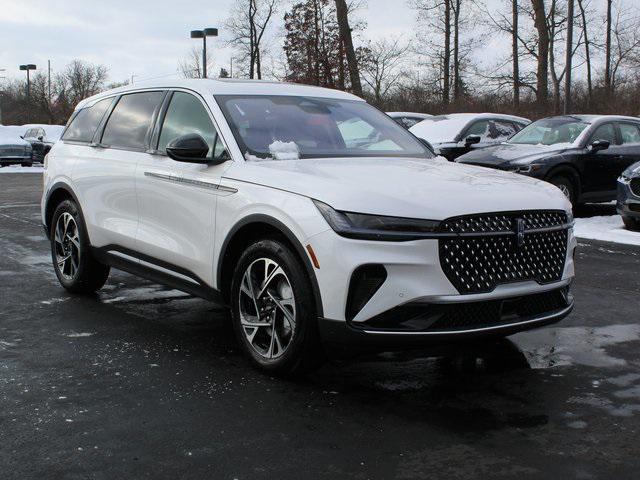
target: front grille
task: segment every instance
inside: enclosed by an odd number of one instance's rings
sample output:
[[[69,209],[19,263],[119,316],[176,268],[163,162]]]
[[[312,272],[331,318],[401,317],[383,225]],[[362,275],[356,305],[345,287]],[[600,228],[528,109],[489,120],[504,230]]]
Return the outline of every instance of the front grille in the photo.
[[[640,197],[640,177],[635,177],[637,178],[633,178],[630,182],[630,188],[633,194]]]
[[[566,256],[568,236],[568,228],[560,228],[567,223],[566,213],[561,211],[529,211],[474,215],[447,219],[442,224],[441,229],[443,233],[459,234],[460,236],[440,240],[439,245],[441,267],[449,280],[461,294],[483,293],[492,291],[499,284],[530,280],[543,284],[559,281],[563,273]],[[552,229],[548,231],[536,231],[536,229]],[[518,229],[519,223],[521,229],[519,236]]]

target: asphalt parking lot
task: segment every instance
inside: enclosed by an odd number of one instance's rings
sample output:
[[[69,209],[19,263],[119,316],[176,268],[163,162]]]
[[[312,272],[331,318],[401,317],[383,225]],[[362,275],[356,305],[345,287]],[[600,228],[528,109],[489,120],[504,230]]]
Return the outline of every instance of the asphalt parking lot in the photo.
[[[340,478],[369,479],[576,478],[637,479],[640,465],[640,247],[581,241],[577,262],[578,276],[574,286],[576,310],[560,324],[514,337],[471,352],[430,359],[419,352],[408,355],[386,354],[351,361],[330,363],[309,377],[294,382],[270,378],[253,370],[239,355],[225,308],[113,271],[107,286],[95,297],[71,297],[58,284],[50,264],[49,248],[39,222],[40,174],[2,174],[0,182],[0,479],[95,479],[138,478],[169,479]]]

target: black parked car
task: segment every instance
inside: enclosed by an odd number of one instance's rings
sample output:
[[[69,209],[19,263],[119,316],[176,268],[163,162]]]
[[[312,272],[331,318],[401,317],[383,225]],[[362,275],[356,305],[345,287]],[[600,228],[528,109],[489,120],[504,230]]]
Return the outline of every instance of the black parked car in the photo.
[[[22,137],[31,144],[33,151],[33,161],[39,162],[43,162],[45,156],[49,151],[55,142],[60,139],[61,134],[64,130],[64,126],[55,125],[34,124],[23,126],[26,130]]]
[[[589,202],[606,202],[616,199],[616,182],[621,173],[632,164],[640,160],[640,118],[617,116],[573,115],[544,118],[531,124],[502,144],[466,154],[458,158],[459,162],[511,171],[548,181],[561,189],[574,205]]]
[[[618,187],[617,210],[621,216],[626,227],[631,230],[640,230],[640,161],[624,171],[618,180]]]
[[[433,148],[436,154],[442,156],[451,161],[468,152],[498,144],[506,140],[531,122],[528,119],[509,115],[486,113],[456,113],[429,117],[409,128],[409,131],[419,138],[429,143]]]

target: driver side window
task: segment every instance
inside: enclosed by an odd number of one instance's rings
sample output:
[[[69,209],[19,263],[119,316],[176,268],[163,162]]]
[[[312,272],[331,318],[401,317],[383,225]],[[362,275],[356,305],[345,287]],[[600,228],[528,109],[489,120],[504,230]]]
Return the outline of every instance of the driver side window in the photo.
[[[195,133],[200,135],[210,147],[207,157],[217,159],[223,158],[228,155],[224,146],[205,107],[200,100],[191,94],[183,92],[174,92],[162,124],[158,145],[158,151],[166,153],[166,147],[170,142],[183,135]]]
[[[614,125],[613,123],[606,123],[596,128],[590,139],[589,144],[590,144],[596,141],[608,141],[611,145],[615,145],[617,142]]]
[[[481,141],[487,141],[489,138],[489,120],[483,120],[474,123],[470,126],[464,136],[465,138],[472,135],[476,136],[476,135],[481,137]]]

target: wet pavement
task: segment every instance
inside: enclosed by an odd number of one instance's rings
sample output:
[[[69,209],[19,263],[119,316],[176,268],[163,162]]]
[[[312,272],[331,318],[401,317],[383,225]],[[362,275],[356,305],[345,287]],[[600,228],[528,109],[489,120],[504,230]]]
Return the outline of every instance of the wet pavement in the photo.
[[[429,358],[419,353],[378,355],[347,362],[331,362],[309,377],[293,382],[267,377],[253,370],[238,352],[224,308],[116,271],[96,297],[71,297],[56,283],[39,217],[40,175],[28,174],[0,175],[0,479],[229,478],[471,479],[476,478],[637,478],[640,465],[640,248],[580,241],[574,313],[559,324],[444,358]]]

